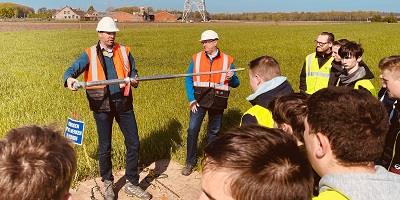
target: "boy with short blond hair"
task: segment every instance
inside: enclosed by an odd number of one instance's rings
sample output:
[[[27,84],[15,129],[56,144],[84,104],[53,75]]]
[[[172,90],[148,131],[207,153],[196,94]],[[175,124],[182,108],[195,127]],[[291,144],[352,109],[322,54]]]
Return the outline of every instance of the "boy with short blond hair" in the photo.
[[[266,55],[257,58],[253,60],[248,64],[249,68],[249,79],[250,85],[254,93],[246,98],[253,106],[253,107],[246,111],[242,117],[241,121],[241,125],[250,124],[259,124],[266,127],[272,128],[274,123],[271,112],[267,108],[269,100],[270,101],[276,97],[293,92],[292,87],[285,76],[281,76],[279,63],[271,56]]]

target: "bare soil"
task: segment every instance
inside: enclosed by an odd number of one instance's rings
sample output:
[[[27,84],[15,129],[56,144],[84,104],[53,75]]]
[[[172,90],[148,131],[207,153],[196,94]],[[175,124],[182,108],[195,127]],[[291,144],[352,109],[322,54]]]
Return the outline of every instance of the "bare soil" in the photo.
[[[195,200],[199,198],[201,191],[201,174],[195,171],[189,176],[185,176],[181,175],[181,170],[183,166],[169,159],[162,159],[151,164],[151,165],[140,171],[140,187],[152,194],[154,200]],[[84,181],[80,183],[77,189],[70,189],[70,191],[74,200],[91,200],[96,199],[100,200],[104,199],[102,195],[104,190],[100,177],[95,177],[97,178]],[[114,191],[116,195],[115,199],[124,200],[132,200],[138,198],[126,196],[124,192],[124,185],[126,180],[124,175],[124,171],[114,173],[115,181],[115,186]]]

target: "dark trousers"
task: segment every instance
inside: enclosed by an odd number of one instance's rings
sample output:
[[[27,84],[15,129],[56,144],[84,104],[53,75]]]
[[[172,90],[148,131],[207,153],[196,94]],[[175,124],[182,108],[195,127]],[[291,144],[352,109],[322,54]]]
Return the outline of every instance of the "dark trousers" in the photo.
[[[112,128],[114,117],[118,124],[122,133],[123,133],[125,139],[126,153],[126,169],[125,173],[126,179],[130,181],[133,185],[138,185],[139,181],[139,176],[137,172],[138,159],[139,149],[139,139],[137,126],[135,116],[133,110],[124,111],[120,110],[122,105],[120,101],[116,101],[114,102],[110,102],[111,110],[110,112],[102,113],[92,112],[96,123],[98,135],[98,141],[99,145],[98,152],[100,171],[100,174],[102,178],[102,181],[107,180],[114,180],[112,172],[111,149],[112,132]]]
[[[208,143],[216,139],[221,126],[223,114],[224,109],[210,109],[199,107],[196,113],[190,112],[190,119],[188,131],[187,144],[187,151],[186,164],[194,166],[197,164],[197,157],[196,153],[198,141],[198,137],[203,120],[205,116],[206,112],[208,112],[208,118],[209,118],[207,131],[207,135]]]

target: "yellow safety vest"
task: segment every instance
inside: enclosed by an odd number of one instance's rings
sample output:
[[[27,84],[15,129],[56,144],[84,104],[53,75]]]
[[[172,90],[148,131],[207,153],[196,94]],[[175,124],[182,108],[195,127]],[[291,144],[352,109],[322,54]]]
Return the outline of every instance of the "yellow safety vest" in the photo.
[[[255,117],[257,120],[258,124],[269,128],[273,128],[274,122],[271,111],[259,105],[255,105],[243,114],[242,119],[244,115],[248,114]],[[241,123],[240,125],[242,125]]]
[[[315,51],[314,53],[310,54],[306,57],[306,64],[305,68],[306,76],[306,84],[307,88],[306,93],[308,94],[312,94],[319,90],[327,87],[329,79],[331,67],[331,62],[332,62],[334,58],[332,57],[320,68],[318,64],[318,59],[315,57],[316,55]]]
[[[316,197],[313,197],[312,200],[348,200],[350,199],[346,197],[337,191],[333,190],[328,190],[326,191],[325,191],[320,194]]]
[[[373,96],[377,98],[377,93],[373,85],[370,80],[364,79],[362,80],[357,81],[354,87],[354,89],[359,89],[359,85],[360,86],[368,90]]]

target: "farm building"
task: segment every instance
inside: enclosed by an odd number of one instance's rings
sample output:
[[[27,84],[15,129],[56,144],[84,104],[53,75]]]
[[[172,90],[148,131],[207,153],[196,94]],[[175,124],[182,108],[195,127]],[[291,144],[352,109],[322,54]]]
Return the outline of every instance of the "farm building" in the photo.
[[[164,11],[159,13],[151,13],[147,14],[143,13],[137,13],[117,12],[102,13],[94,11],[85,12],[79,9],[73,9],[69,6],[65,6],[53,15],[53,19],[58,20],[62,20],[93,21],[97,21],[104,16],[108,16],[119,22],[141,22],[145,21],[164,22],[175,22],[178,18],[177,16]]]
[[[81,20],[81,17],[84,16],[85,12],[79,9],[72,9],[72,8],[68,6],[64,6],[66,7],[61,8],[58,12],[53,15],[53,19],[58,20]]]
[[[92,11],[85,12],[81,19],[85,21],[97,21],[98,19],[102,14],[94,10]]]
[[[116,12],[118,13],[108,14],[108,16],[119,22],[134,22],[143,21],[142,17],[140,15],[136,14],[132,14],[125,12]]]
[[[164,11],[159,13],[154,14],[154,21],[159,22],[175,22],[176,20],[176,19],[175,15],[171,14],[167,12]]]

